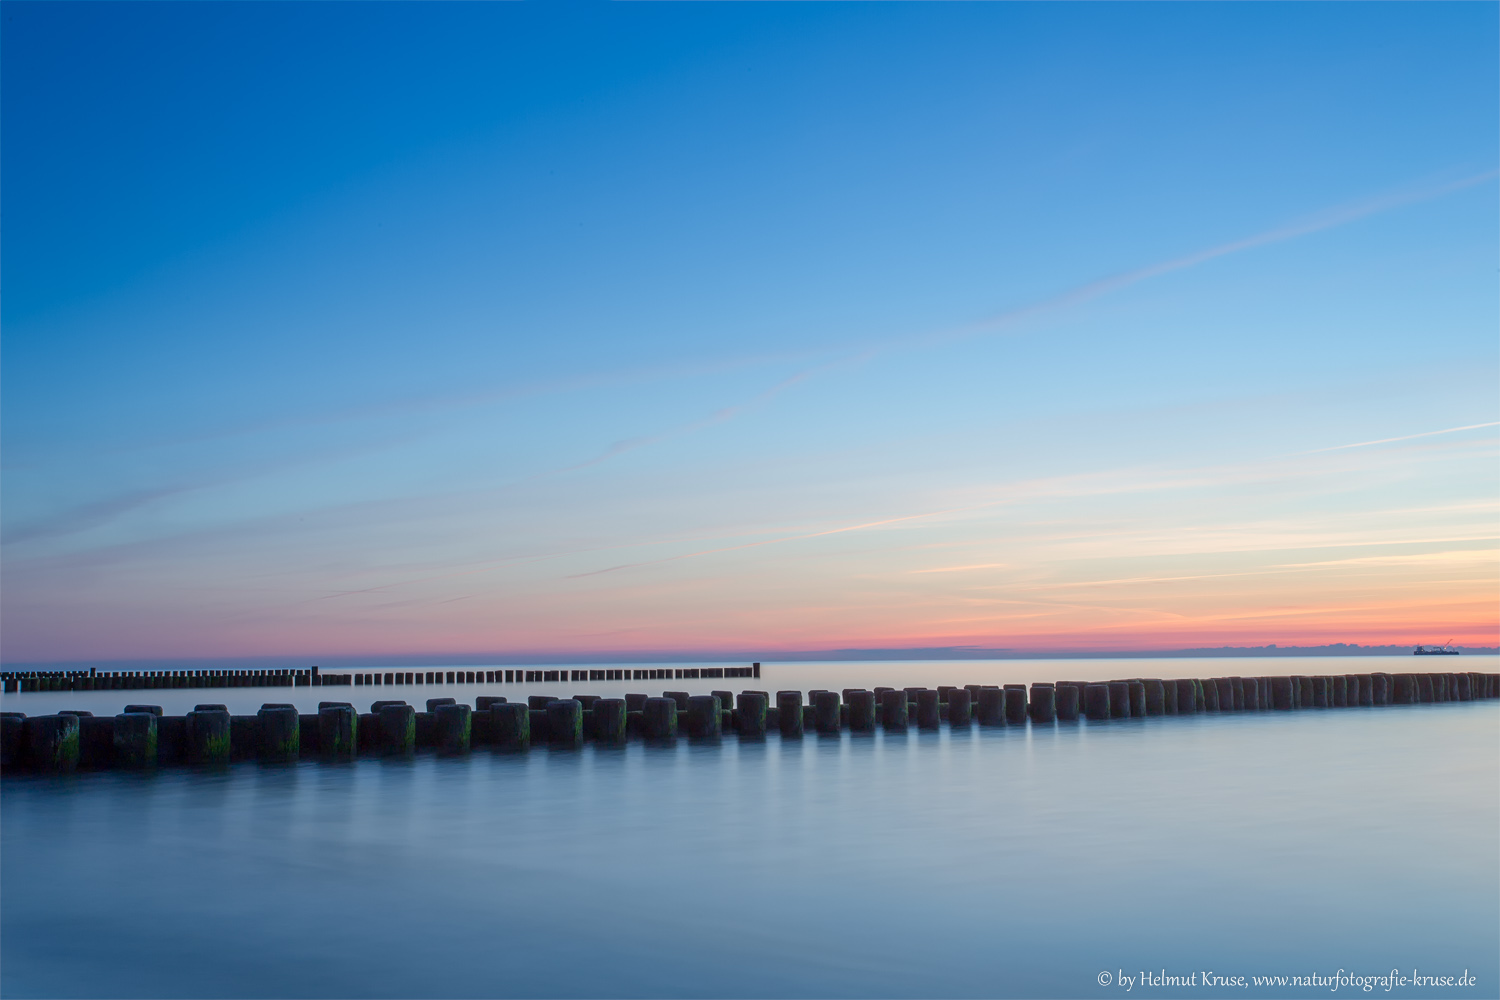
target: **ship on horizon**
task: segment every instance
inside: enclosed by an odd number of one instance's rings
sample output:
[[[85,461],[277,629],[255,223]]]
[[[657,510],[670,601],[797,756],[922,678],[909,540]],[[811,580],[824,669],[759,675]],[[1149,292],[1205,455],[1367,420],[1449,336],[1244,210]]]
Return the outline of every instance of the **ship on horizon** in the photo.
[[[1460,651],[1451,647],[1451,640],[1441,646],[1436,646],[1418,645],[1413,650],[1413,655],[1460,655]]]

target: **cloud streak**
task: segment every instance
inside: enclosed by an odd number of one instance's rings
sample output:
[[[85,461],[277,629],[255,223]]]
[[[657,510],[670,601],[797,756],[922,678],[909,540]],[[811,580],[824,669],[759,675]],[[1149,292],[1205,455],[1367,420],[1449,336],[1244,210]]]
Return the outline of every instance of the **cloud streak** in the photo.
[[[615,442],[600,454],[586,461],[535,474],[530,480],[541,479],[594,467],[625,453],[721,424],[767,403],[786,390],[808,378],[819,369],[813,368],[795,374],[780,381],[743,403],[722,408],[703,418],[685,423],[653,435],[647,435]]]
[[[1406,441],[1473,430],[1500,426],[1500,421],[1492,421],[1400,436],[1366,441],[1311,450],[1297,453],[1301,455],[1324,453]]]
[[[1409,187],[1314,214],[1299,221],[1216,246],[1104,278],[1091,281],[974,323],[939,331],[901,337],[865,345],[797,373],[745,406],[726,408],[707,418],[658,435],[616,443],[595,459],[557,471],[571,471],[597,465],[624,453],[673,437],[724,422],[819,373],[852,366],[895,351],[917,349],[961,341],[999,332],[1025,321],[1082,304],[1151,279],[1182,271],[1220,258],[1334,229],[1401,207],[1435,200],[1495,179],[1500,171],[1493,170],[1442,183]],[[1338,446],[1342,449],[1398,441],[1405,437]],[[1439,434],[1499,425],[1491,423],[1426,433]]]
[[[1438,199],[1500,177],[1500,170],[1491,170],[1447,182],[1406,187],[1368,199],[1328,209],[1292,223],[1185,255],[1085,283],[974,323],[924,335],[893,340],[868,349],[870,353],[906,347],[961,340],[996,332],[1036,316],[1078,305],[1150,279],[1185,270],[1216,259],[1333,229],[1401,207]]]
[[[608,574],[624,570],[664,564],[705,556],[819,538],[995,508],[1024,501],[1056,497],[1095,496],[1217,486],[1309,474],[1288,469],[1275,471],[1276,463],[1304,456],[1309,453],[1291,453],[1271,460],[1202,470],[1182,470],[1164,473],[1142,481],[1109,481],[1106,475],[1079,476],[1039,480],[1015,484],[1004,488],[1007,495],[988,501],[862,522],[819,531],[787,535],[735,545],[710,548],[664,557],[621,564],[587,572],[569,575],[566,579],[578,579]],[[1406,436],[1398,440],[1412,440],[1469,428],[1455,428]],[[1326,450],[1341,450],[1375,442],[1367,442]]]

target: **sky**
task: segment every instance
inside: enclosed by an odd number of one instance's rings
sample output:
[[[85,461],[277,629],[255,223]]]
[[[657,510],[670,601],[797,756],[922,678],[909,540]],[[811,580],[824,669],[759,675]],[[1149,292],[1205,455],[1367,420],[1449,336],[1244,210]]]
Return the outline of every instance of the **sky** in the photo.
[[[1055,652],[1343,642],[1496,644],[1500,603],[1497,9],[1496,5],[72,4],[9,1],[0,7],[0,390],[0,659],[12,663],[248,657],[756,655],[792,650],[961,646]]]

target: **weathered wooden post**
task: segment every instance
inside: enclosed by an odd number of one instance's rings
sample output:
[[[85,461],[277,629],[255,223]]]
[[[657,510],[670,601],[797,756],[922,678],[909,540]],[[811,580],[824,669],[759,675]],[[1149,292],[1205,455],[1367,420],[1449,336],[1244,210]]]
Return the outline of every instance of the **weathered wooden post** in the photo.
[[[35,769],[47,773],[67,773],[76,770],[79,757],[79,721],[76,715],[49,715],[29,718],[24,721],[25,741],[31,764]]]
[[[229,712],[220,706],[200,706],[187,715],[187,758],[191,764],[227,764],[231,758],[231,717]]]
[[[1129,681],[1110,681],[1107,686],[1109,698],[1109,705],[1112,718],[1127,718],[1131,716],[1129,692]]]
[[[318,712],[319,750],[323,756],[336,759],[354,757],[358,750],[358,717],[351,704],[345,703],[320,703]]]
[[[300,754],[300,718],[295,706],[275,705],[264,705],[257,714],[260,731],[259,756],[263,761],[284,762],[297,760]]]
[[[907,695],[905,691],[887,690],[884,695],[882,706],[882,723],[887,730],[903,730],[907,728],[909,715]]]
[[[470,752],[472,741],[472,715],[470,707],[465,704],[449,703],[435,706],[436,745],[439,753],[445,755],[462,755]]]
[[[816,731],[821,734],[838,734],[841,728],[840,695],[836,692],[819,690],[812,695]]]
[[[627,704],[625,699],[604,697],[594,703],[592,711],[594,716],[594,736],[596,740],[606,743],[615,743],[624,741],[627,736]]]
[[[1058,720],[1071,722],[1078,720],[1080,709],[1080,688],[1074,684],[1064,684],[1056,688],[1056,716]]]
[[[1143,706],[1145,716],[1159,716],[1165,714],[1165,687],[1160,679],[1146,679],[1142,681],[1144,693]]]
[[[852,732],[874,732],[876,724],[875,699],[873,693],[867,690],[851,690],[846,697],[849,714],[849,727]]]
[[[552,743],[570,746],[576,746],[582,742],[582,704],[575,699],[555,699],[548,703],[545,711],[549,730],[549,738]]]
[[[938,729],[941,721],[938,692],[930,689],[923,689],[917,692],[917,724],[920,729]]]
[[[948,716],[951,728],[966,727],[972,724],[972,694],[967,688],[957,688],[949,693],[949,709]]]
[[[660,698],[647,698],[643,705],[642,717],[646,739],[663,740],[674,738],[677,732],[678,703],[674,698],[662,697]]]
[[[739,732],[743,738],[760,738],[766,736],[768,721],[768,707],[765,693],[745,691],[737,695],[736,710],[739,721]]]
[[[113,728],[113,742],[115,765],[127,768],[147,768],[156,766],[158,754],[158,716],[149,712],[126,712],[115,716]]]
[[[803,737],[802,712],[802,692],[783,690],[776,692],[776,703],[778,718],[778,727],[782,736],[786,738],[799,738]]]
[[[528,706],[520,703],[501,702],[490,705],[491,725],[495,745],[498,749],[515,751],[528,749],[530,742],[530,710]]]
[[[415,753],[416,743],[416,714],[413,706],[402,704],[383,704],[376,713],[379,723],[382,751],[388,755],[407,755]]]
[[[1028,701],[1027,692],[1024,686],[1014,685],[1005,685],[1002,689],[1004,693],[1004,714],[1006,723],[1012,725],[1020,725],[1025,723],[1028,709]]]
[[[979,690],[977,704],[977,711],[978,721],[981,726],[996,726],[1003,725],[1005,720],[1005,711],[1004,690],[998,687],[986,685]]]
[[[1051,684],[1038,682],[1032,684],[1029,697],[1029,712],[1032,722],[1044,724],[1052,723],[1056,720],[1055,689]]]
[[[20,766],[24,725],[26,717],[24,713],[12,712],[0,713],[0,770],[8,770]]]
[[[1112,718],[1112,696],[1111,685],[1105,684],[1088,684],[1085,688],[1085,713],[1087,718],[1092,721],[1103,721]]]
[[[689,736],[699,738],[716,738],[721,735],[720,718],[721,705],[716,697],[711,695],[690,696],[688,707],[681,721],[685,723],[683,727]]]
[[[1418,702],[1417,679],[1415,675],[1402,673],[1394,676],[1394,688],[1392,700],[1394,704],[1407,705],[1414,704]]]
[[[1417,675],[1417,680],[1418,700],[1422,703],[1431,703],[1434,699],[1434,692],[1433,679],[1431,675],[1427,673],[1422,673]]]

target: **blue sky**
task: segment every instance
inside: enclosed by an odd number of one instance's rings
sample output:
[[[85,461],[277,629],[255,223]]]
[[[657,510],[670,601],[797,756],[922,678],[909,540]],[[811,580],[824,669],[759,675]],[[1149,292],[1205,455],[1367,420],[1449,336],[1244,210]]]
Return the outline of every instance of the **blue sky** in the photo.
[[[1497,10],[1491,5],[107,5],[6,3],[3,8],[3,657],[9,661],[160,657],[749,649],[958,644],[1057,649],[1324,641],[1493,641],[1495,629]]]

